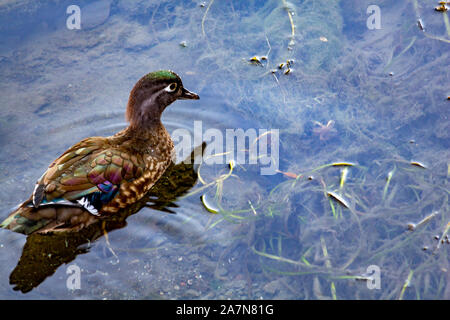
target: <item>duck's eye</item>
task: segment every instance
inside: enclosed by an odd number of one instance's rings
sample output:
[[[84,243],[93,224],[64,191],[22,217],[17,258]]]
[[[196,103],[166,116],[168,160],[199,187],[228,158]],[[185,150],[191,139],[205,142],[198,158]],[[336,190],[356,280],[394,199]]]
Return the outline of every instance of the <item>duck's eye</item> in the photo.
[[[171,84],[167,86],[164,90],[171,93],[172,92],[174,92],[177,88],[177,83],[171,83]]]

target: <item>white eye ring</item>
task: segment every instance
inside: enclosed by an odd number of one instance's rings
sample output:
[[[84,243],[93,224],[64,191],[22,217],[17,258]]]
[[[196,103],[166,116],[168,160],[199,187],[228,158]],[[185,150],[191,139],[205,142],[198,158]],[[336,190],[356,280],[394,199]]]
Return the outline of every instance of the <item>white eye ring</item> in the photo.
[[[165,91],[171,93],[175,91],[176,91],[177,87],[178,87],[177,84],[178,83],[171,83],[171,84],[167,86],[164,90]]]

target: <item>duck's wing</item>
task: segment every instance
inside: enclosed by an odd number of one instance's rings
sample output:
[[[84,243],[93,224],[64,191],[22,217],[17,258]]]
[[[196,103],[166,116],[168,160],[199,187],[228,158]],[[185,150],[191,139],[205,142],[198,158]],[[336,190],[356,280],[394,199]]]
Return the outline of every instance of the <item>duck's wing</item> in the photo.
[[[59,220],[55,225],[67,224],[75,214],[80,216],[73,221],[82,221],[101,214],[100,210],[104,204],[111,202],[118,193],[121,184],[132,181],[142,176],[145,166],[143,159],[119,149],[115,146],[110,144],[108,138],[98,137],[91,137],[83,140],[70,148],[50,165],[46,171],[37,182],[31,197],[15,210],[0,226],[13,229],[20,225],[15,231],[27,233],[31,230],[35,231],[41,229],[43,225],[48,225],[50,221]],[[31,228],[23,228],[26,224],[30,224]]]
[[[134,156],[109,144],[109,139],[101,137],[94,137],[83,140],[69,149],[51,164],[48,169],[38,181],[32,195],[32,204],[35,208],[51,204],[65,205],[81,205],[92,214],[97,215],[102,206],[114,198],[122,183],[131,181],[141,176],[146,165],[141,157]]]

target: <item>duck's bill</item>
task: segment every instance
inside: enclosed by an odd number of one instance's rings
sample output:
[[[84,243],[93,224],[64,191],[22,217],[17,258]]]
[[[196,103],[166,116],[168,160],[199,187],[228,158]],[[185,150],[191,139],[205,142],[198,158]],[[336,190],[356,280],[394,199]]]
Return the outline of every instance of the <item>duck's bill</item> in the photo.
[[[197,94],[190,91],[184,88],[182,90],[182,95],[178,98],[181,99],[192,99],[196,100],[200,99],[198,95]]]

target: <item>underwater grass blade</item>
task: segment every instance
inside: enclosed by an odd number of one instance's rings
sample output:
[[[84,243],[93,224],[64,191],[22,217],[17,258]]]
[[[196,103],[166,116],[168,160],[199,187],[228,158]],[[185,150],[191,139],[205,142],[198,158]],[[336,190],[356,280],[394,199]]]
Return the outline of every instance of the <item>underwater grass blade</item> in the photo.
[[[446,28],[447,34],[450,38],[450,24],[449,19],[447,14],[443,14],[444,23]]]
[[[336,212],[336,210],[334,206],[333,201],[332,202],[331,198],[327,199],[329,200],[329,202],[332,212],[333,217],[336,219],[338,218],[338,216]]]
[[[202,19],[201,23],[202,33],[205,38],[206,36],[205,30],[204,26],[205,20],[210,8],[214,1],[215,0],[211,0],[207,7]]]
[[[310,266],[311,266],[311,263],[306,259],[305,255],[302,255],[301,260],[304,264],[305,262],[305,265]]]
[[[252,204],[252,203],[249,199],[248,202],[252,211],[255,216],[257,215],[257,213],[253,205]]]
[[[331,263],[328,253],[325,241],[322,235],[320,238],[320,239],[322,250],[323,255],[325,259],[325,264],[327,268],[331,269],[332,266]],[[330,288],[333,300],[337,300],[336,290],[335,285],[333,281],[331,281],[331,285]]]
[[[405,49],[404,49],[396,56],[391,58],[387,65],[386,66],[383,71],[386,72],[386,71],[391,65],[394,61],[395,61],[412,47],[415,42],[417,38],[415,35],[411,40],[410,42]]]
[[[333,282],[331,282],[331,286],[330,287],[332,288],[330,288],[333,300],[337,300],[337,297],[335,283]]]
[[[215,222],[205,228],[208,230],[214,228],[216,225],[225,220],[225,218],[224,217],[220,217],[220,218],[215,221]]]
[[[295,43],[295,25],[294,23],[292,14],[288,6],[288,3],[285,1],[287,0],[282,0],[283,4],[284,7],[287,12],[289,19],[291,27],[291,39],[289,43],[288,48],[290,50],[294,49],[292,48]]]
[[[346,181],[346,180],[348,173],[348,167],[344,167],[341,171],[340,188],[341,189],[343,188]]]
[[[252,248],[251,248],[253,252],[259,255],[273,260],[289,263],[294,265],[303,266],[305,267],[306,265],[301,262],[290,259],[275,255],[267,253],[262,251],[258,251],[253,245]]]
[[[403,286],[399,296],[398,300],[403,300],[403,298],[406,288],[410,286],[411,281],[414,271],[412,270],[411,269],[406,280]]]
[[[389,187],[389,185],[394,173],[395,173],[396,167],[394,167],[394,169],[390,171],[389,172],[386,179],[386,183],[383,192],[382,200],[384,201]]]
[[[433,253],[436,253],[439,248],[440,248],[441,242],[445,238],[448,233],[450,229],[450,222],[448,222],[444,231],[440,239],[441,239],[438,243]]]

